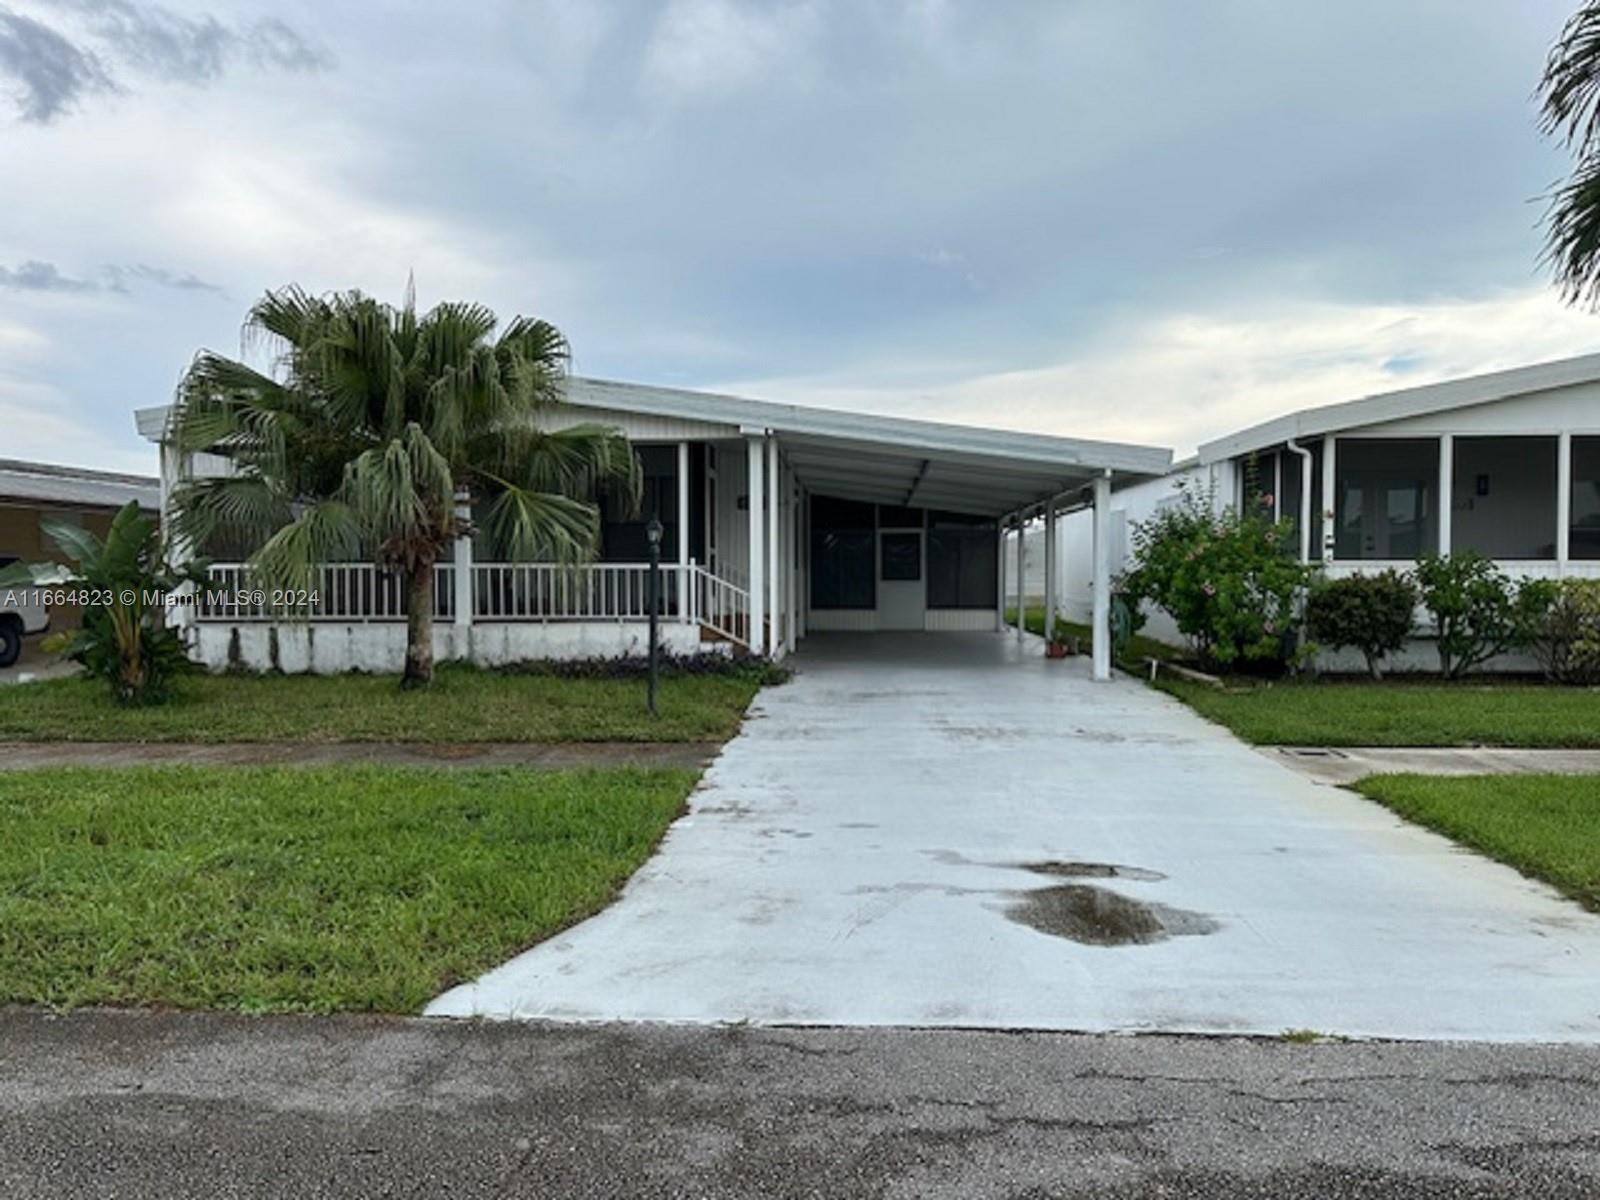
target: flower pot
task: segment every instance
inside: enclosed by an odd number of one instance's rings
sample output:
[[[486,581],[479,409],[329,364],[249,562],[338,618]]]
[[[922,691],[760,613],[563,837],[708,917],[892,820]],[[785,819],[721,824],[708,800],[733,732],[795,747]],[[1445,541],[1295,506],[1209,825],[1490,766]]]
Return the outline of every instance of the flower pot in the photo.
[[[1060,641],[1049,641],[1046,646],[1046,657],[1053,659],[1066,658],[1070,653],[1066,644]]]

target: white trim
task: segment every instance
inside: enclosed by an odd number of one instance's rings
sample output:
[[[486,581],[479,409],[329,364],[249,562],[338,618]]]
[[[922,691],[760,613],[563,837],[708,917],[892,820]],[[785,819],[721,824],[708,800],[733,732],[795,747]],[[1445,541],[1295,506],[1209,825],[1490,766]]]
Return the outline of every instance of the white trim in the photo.
[[[1440,555],[1450,555],[1453,538],[1454,472],[1454,434],[1445,433],[1438,436],[1439,447],[1438,462],[1438,493],[1436,501],[1438,515],[1437,550]]]
[[[1374,395],[1288,414],[1199,446],[1198,457],[1204,463],[1227,459],[1285,441],[1290,437],[1305,440],[1337,431],[1342,435],[1354,428],[1479,405],[1540,392],[1600,381],[1600,355],[1587,355]]]
[[[749,643],[751,651],[758,656],[765,655],[767,646],[765,639],[764,551],[765,523],[763,516],[764,495],[765,437],[749,436],[747,443],[748,574],[750,598],[749,609]]]
[[[1106,681],[1111,678],[1110,581],[1110,522],[1111,482],[1107,474],[1095,479],[1093,486],[1093,568],[1092,591],[1092,636],[1093,680]]]

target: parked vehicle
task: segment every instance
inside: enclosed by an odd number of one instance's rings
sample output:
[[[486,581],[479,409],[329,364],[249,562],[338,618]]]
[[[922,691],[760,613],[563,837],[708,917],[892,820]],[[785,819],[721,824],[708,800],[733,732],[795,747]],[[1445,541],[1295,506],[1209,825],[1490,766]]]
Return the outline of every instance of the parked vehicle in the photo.
[[[10,667],[20,658],[23,636],[44,632],[49,627],[49,614],[44,606],[33,602],[36,592],[29,587],[0,588],[0,668]],[[18,561],[16,557],[0,555],[0,571]]]

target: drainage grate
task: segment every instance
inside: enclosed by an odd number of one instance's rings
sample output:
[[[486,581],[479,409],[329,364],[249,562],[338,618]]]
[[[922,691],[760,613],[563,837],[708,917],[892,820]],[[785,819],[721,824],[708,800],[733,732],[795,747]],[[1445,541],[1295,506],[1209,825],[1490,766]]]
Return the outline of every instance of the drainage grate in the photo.
[[[1343,752],[1338,750],[1326,748],[1291,748],[1283,748],[1282,753],[1301,758],[1332,758],[1343,759],[1349,756]]]

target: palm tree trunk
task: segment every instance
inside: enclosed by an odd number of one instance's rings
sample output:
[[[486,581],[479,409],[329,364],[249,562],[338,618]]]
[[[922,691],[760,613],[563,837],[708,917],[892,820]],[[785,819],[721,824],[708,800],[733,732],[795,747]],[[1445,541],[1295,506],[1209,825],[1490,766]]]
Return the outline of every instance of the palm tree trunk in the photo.
[[[406,662],[401,684],[403,688],[425,687],[432,683],[433,675],[433,651],[434,569],[431,561],[414,566],[408,575],[407,636]]]

